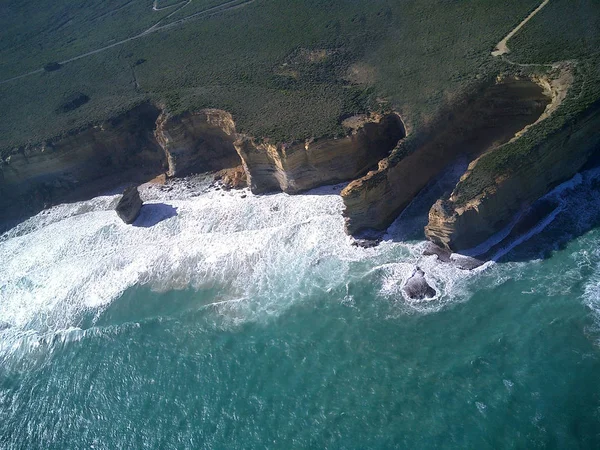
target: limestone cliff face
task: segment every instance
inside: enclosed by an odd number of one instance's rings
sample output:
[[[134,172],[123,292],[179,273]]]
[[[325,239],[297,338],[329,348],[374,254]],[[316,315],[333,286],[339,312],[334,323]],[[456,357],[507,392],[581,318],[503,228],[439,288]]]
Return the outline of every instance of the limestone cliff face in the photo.
[[[389,152],[405,134],[404,126],[399,116],[395,114],[351,117],[344,122],[349,134],[341,139],[313,139],[300,143],[272,145],[238,134],[231,114],[221,110],[209,109],[173,116],[149,104],[145,104],[107,122],[81,130],[36,147],[25,148],[0,161],[0,222],[34,213],[51,204],[88,198],[124,183],[143,182],[163,173],[171,177],[214,171],[226,187],[242,187],[247,182],[255,193],[279,190],[292,193],[300,192],[324,184],[353,179],[364,174]]]
[[[399,116],[395,114],[358,116],[347,119],[344,123],[349,132],[347,136],[336,139],[312,139],[301,143],[283,144],[259,143],[248,137],[242,137],[234,143],[247,174],[248,183],[254,193],[262,193],[280,190],[289,193],[298,193],[321,185],[350,180],[362,175],[372,168],[393,149],[397,142],[405,136],[404,126]]]
[[[221,110],[211,109],[206,109],[196,112],[191,112],[176,116],[172,116],[165,112],[160,115],[156,123],[155,137],[157,141],[164,150],[168,165],[167,176],[184,176],[194,173],[200,173],[234,167],[240,165],[240,159],[232,143],[236,139],[235,126],[231,114]]]
[[[20,149],[0,162],[0,220],[36,212],[48,204],[93,196],[102,191],[128,181],[141,181],[145,178],[157,175],[163,171],[164,154],[154,139],[152,133],[159,110],[152,105],[143,104],[124,114],[103,123],[45,143],[40,146]]]
[[[341,193],[345,204],[346,227],[349,233],[354,234],[366,229],[385,229],[426,185],[460,157],[474,158],[479,154],[508,141],[520,130],[540,117],[550,100],[539,85],[529,80],[504,79],[485,86],[461,104],[453,107],[452,111],[438,118],[436,122],[400,143],[388,158],[383,159],[375,170],[349,184]]]
[[[240,166],[240,159],[233,145],[237,136],[231,115],[224,111],[209,109],[174,117],[150,104],[143,104],[124,114],[102,123],[37,146],[20,149],[0,162],[0,221],[34,213],[51,204],[88,198],[125,183],[144,182],[164,172],[169,176],[184,176],[189,174],[221,170]],[[234,186],[242,186],[244,179],[237,175]]]
[[[448,200],[439,200],[430,211],[426,234],[428,238],[437,244],[453,251],[460,251],[472,248],[484,242],[500,230],[510,224],[514,217],[558,184],[574,176],[586,163],[594,151],[600,148],[600,104],[596,104],[567,125],[551,134],[547,139],[535,148],[533,161],[520,165],[517,161],[509,174],[498,174],[495,184],[465,204],[458,204],[456,193],[462,183],[468,182],[474,168],[480,161],[474,161],[470,168]],[[501,147],[494,151],[502,151]]]

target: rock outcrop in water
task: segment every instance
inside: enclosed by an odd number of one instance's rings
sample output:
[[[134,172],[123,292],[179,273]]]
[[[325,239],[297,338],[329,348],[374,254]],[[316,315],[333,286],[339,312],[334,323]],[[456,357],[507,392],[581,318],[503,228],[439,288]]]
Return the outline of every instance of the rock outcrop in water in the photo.
[[[354,234],[366,229],[384,230],[427,184],[461,156],[474,157],[511,139],[517,132],[538,119],[550,101],[541,86],[528,79],[524,80],[509,78],[484,86],[461,104],[453,105],[451,111],[441,115],[435,123],[400,143],[390,156],[380,162],[377,169],[348,185],[342,192],[345,207],[346,225],[349,233]]]
[[[425,278],[425,273],[418,267],[417,267],[411,277],[407,280],[403,289],[406,294],[410,299],[415,300],[419,300],[430,299],[435,298],[436,292],[427,282]]]
[[[457,254],[453,254],[447,249],[438,246],[432,242],[428,242],[425,247],[422,254],[425,256],[436,256],[438,261],[443,263],[450,264],[462,270],[472,270],[484,264],[484,261],[471,257]]]
[[[120,219],[127,224],[131,224],[136,220],[140,213],[143,203],[140,197],[138,189],[135,185],[130,187],[126,188],[121,198],[116,207],[116,212]]]
[[[333,184],[354,179],[375,167],[379,161],[387,156],[405,134],[404,124],[397,114],[392,113],[387,115],[355,116],[345,120],[343,124],[348,131],[348,135],[341,138],[310,139],[303,142],[287,144],[275,144],[260,142],[248,137],[243,137],[236,142],[235,146],[241,158],[248,177],[248,184],[254,193],[263,193],[273,191],[283,191],[289,193],[298,193],[326,184]]]

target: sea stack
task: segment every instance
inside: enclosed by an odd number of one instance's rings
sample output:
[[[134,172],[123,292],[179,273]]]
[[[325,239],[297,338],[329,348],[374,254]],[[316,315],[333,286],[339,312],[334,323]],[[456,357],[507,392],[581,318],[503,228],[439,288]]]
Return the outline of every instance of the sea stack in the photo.
[[[428,298],[430,299],[435,297],[436,291],[426,281],[424,273],[418,266],[412,276],[408,279],[404,287],[404,290],[408,297],[413,300],[422,300]]]
[[[116,207],[117,215],[127,224],[133,223],[139,215],[143,203],[140,197],[137,186],[132,186],[125,189],[122,197]]]

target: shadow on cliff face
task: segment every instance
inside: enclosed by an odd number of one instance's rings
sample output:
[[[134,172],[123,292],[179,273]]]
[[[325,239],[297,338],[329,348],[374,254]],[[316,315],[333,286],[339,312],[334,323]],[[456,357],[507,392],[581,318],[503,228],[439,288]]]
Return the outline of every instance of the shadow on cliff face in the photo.
[[[467,168],[469,161],[465,156],[457,160],[454,164],[441,174],[427,184],[417,195],[390,226],[385,232],[381,232],[378,234],[384,234],[385,238],[397,242],[426,239],[424,232],[425,227],[428,223],[429,211],[432,205],[437,199],[449,194]],[[363,232],[365,238],[372,235],[374,231],[369,232]],[[360,232],[357,237],[363,237]]]
[[[97,125],[74,131],[40,145],[22,148],[0,163],[0,229],[13,225],[22,221],[53,205],[90,199],[124,184],[140,184],[163,173],[166,166],[165,154],[154,138],[155,124],[161,110],[149,103],[143,103],[129,111]]]
[[[139,217],[134,221],[133,226],[147,228],[152,227],[163,221],[178,215],[176,207],[162,203],[147,203],[142,206]]]
[[[354,235],[368,229],[385,229],[411,204],[421,191],[445,173],[462,158],[472,161],[484,152],[492,150],[509,141],[520,131],[540,118],[550,101],[543,88],[531,80],[507,78],[493,83],[482,84],[479,90],[450,106],[428,125],[416,131],[407,139],[401,142],[392,154],[378,170],[370,172],[364,177],[353,181],[342,193],[345,205],[346,226],[349,233]],[[429,207],[438,199],[434,198]]]
[[[573,241],[600,227],[600,158],[589,164],[586,169],[533,203],[531,207],[521,212],[510,225],[476,248],[455,253],[452,257],[454,262],[461,260],[459,255],[481,262],[492,260],[499,263],[520,262],[550,258],[555,252],[563,250]],[[393,241],[424,240],[423,226],[428,222],[428,205],[442,192],[447,191],[461,174],[463,166],[457,164],[454,168],[428,185],[413,201],[390,227],[384,237]],[[438,256],[443,255],[450,258],[450,252],[440,248],[426,247],[437,251]],[[597,155],[600,157],[600,148]],[[380,238],[381,234],[375,237]]]
[[[565,249],[570,242],[599,227],[600,227],[600,166],[586,171],[579,173],[569,181],[559,186],[541,199],[537,201],[518,219],[509,233],[500,243],[493,246],[486,252],[485,257],[500,262],[519,262],[537,259],[545,259],[551,257],[554,252]]]
[[[343,182],[337,184],[321,186],[304,192],[300,195],[307,196],[305,195],[320,196],[325,196],[334,195],[338,196],[347,184],[347,182]],[[274,194],[279,194],[275,192]]]

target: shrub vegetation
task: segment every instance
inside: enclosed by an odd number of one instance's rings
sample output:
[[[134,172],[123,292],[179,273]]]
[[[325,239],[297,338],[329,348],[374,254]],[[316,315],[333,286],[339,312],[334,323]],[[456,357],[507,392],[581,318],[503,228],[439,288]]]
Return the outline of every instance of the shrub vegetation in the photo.
[[[88,0],[39,0],[32,2],[8,0],[0,8],[0,82],[35,70],[31,75],[0,84],[0,105],[4,116],[0,126],[0,147],[5,153],[21,145],[38,143],[93,122],[102,121],[146,100],[165,105],[174,112],[207,107],[223,108],[233,114],[239,130],[253,135],[278,140],[342,134],[339,117],[372,109],[397,109],[413,129],[435,117],[437,111],[465,92],[479,79],[499,70],[501,64],[489,56],[492,47],[534,7],[539,0],[453,0],[262,0],[231,2],[210,13],[198,15],[182,24],[176,21],[224,3],[211,0],[194,0],[186,5],[168,0],[157,5],[172,7],[153,12],[153,0],[109,0],[95,3]],[[60,105],[78,93],[84,93],[91,100],[68,112],[62,111]],[[143,33],[154,25],[159,30],[68,63],[72,58]],[[40,71],[49,60],[61,64],[60,70]]]

